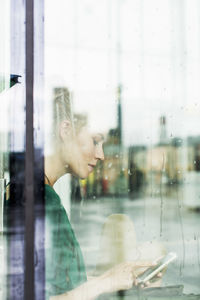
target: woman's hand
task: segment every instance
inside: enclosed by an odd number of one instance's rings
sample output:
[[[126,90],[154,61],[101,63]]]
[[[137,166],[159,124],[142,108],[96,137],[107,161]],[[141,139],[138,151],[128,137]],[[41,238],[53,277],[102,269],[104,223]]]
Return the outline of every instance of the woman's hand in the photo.
[[[76,288],[66,293],[49,298],[52,300],[80,300],[78,299],[87,300],[93,300],[102,294],[115,292],[121,290],[125,290],[129,289],[135,285],[137,285],[137,275],[138,275],[144,272],[144,270],[150,267],[156,266],[156,263],[141,261],[142,262],[136,261],[138,262],[128,262],[122,263],[110,269],[102,275],[89,280]]]
[[[138,283],[137,282],[137,276],[144,271],[140,272],[139,270],[143,270],[147,268],[152,267],[156,265],[156,263],[140,261],[142,262],[136,262],[128,262],[122,263],[112,268],[102,275],[102,276],[105,283],[104,289],[105,288],[107,293],[109,292],[113,292],[121,290],[127,290],[134,286],[135,284],[135,287]]]

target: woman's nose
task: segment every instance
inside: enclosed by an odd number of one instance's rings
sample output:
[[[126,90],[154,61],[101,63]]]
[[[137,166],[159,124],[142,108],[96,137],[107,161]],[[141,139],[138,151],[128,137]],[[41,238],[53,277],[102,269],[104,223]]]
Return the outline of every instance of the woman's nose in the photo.
[[[95,158],[99,160],[104,160],[104,153],[102,145],[97,147],[96,146],[95,153]]]

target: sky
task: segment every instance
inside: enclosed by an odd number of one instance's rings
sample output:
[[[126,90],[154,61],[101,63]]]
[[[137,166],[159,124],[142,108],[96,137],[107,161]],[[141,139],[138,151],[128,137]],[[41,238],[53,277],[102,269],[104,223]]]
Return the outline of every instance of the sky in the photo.
[[[159,117],[164,114],[167,119],[167,132],[169,136],[178,136],[199,135],[200,121],[200,93],[199,89],[200,69],[200,26],[198,9],[200,5],[197,0],[185,1],[185,8],[182,1],[160,0],[143,1],[137,0],[101,0],[60,0],[56,2],[52,0],[47,0],[45,6],[45,69],[47,94],[51,96],[51,91],[54,86],[67,86],[73,93],[73,102],[75,111],[87,114],[89,119],[89,124],[93,130],[105,132],[110,128],[116,127],[117,121],[117,87],[120,82],[122,89],[123,140],[125,144],[141,144],[158,142],[159,132]]]

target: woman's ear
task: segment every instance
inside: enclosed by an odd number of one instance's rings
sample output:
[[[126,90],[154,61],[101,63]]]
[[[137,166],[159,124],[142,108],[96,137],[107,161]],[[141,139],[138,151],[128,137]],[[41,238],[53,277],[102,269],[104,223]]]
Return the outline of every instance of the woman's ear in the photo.
[[[61,122],[60,127],[60,137],[62,141],[66,140],[66,138],[68,138],[72,136],[72,126],[70,121],[66,120],[65,120]]]

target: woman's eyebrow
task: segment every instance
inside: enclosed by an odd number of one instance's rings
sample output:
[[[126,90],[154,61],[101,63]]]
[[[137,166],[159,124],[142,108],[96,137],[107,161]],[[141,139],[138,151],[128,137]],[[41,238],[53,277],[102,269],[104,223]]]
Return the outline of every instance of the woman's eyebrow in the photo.
[[[105,139],[103,134],[102,133],[98,133],[95,135],[100,136],[101,140],[104,141]]]

